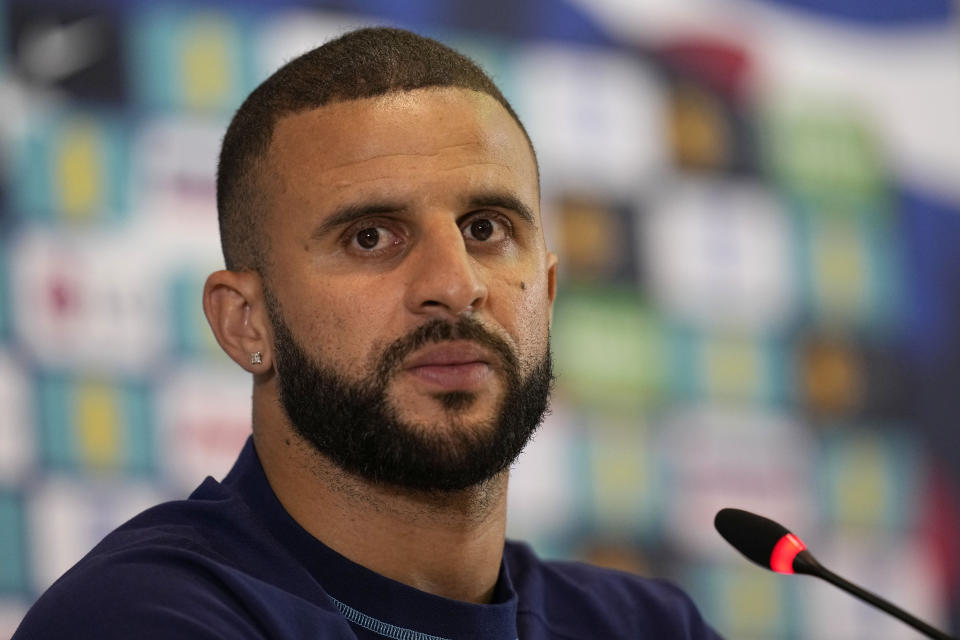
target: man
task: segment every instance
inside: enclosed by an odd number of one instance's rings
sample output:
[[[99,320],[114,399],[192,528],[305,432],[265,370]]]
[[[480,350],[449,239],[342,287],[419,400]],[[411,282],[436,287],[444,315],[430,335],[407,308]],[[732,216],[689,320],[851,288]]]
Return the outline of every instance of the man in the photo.
[[[715,638],[686,597],[669,585],[577,564],[541,562],[525,545],[504,542],[508,469],[542,419],[552,379],[548,338],[556,282],[556,257],[546,250],[540,218],[538,169],[531,143],[518,118],[492,82],[471,61],[438,43],[397,29],[367,29],[348,34],[290,62],[257,88],[239,109],[224,138],[218,177],[218,207],[226,269],[210,275],[204,291],[204,309],[220,346],[253,377],[253,435],[223,483],[208,478],[189,499],[152,508],[113,532],[39,600],[19,629],[16,638],[369,638],[529,640],[543,638]]]

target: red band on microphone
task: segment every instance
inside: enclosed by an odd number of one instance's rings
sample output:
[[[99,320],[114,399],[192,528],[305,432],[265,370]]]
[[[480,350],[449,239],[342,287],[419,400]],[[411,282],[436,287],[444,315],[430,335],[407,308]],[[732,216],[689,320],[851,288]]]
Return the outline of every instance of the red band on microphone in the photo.
[[[770,568],[774,571],[779,573],[790,574],[794,573],[793,562],[798,554],[806,549],[805,545],[801,540],[791,533],[786,533],[776,544],[771,554],[770,561]]]

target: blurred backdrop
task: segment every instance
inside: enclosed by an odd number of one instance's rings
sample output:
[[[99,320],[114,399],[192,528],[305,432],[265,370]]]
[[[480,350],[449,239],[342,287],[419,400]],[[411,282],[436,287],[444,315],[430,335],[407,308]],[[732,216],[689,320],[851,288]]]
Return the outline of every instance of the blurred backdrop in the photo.
[[[780,520],[804,538],[825,564],[945,628],[960,629],[960,196],[960,26],[957,5],[945,0],[647,0],[159,2],[5,0],[0,5],[0,634],[10,634],[33,599],[109,530],[148,504],[185,495],[207,475],[223,475],[249,432],[250,380],[218,350],[202,314],[199,297],[206,273],[221,267],[214,200],[215,161],[222,132],[242,98],[283,61],[355,25],[395,23],[439,38],[477,58],[500,84],[529,129],[540,156],[549,240],[562,259],[553,337],[559,377],[553,413],[516,468],[510,496],[510,536],[529,539],[543,555],[581,559],[677,581],[690,591],[705,614],[731,640],[914,638],[905,626],[810,578],[776,576],[749,565],[714,534],[711,518],[721,506],[744,506]]]

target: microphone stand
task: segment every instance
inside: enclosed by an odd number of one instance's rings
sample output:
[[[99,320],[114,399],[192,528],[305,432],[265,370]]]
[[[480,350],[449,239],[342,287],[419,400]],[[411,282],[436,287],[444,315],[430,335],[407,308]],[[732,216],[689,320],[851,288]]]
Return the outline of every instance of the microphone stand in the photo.
[[[793,562],[794,572],[818,577],[828,582],[858,598],[867,602],[908,624],[928,637],[937,640],[958,640],[942,632],[879,596],[852,583],[822,566],[809,551],[805,550],[797,554]]]

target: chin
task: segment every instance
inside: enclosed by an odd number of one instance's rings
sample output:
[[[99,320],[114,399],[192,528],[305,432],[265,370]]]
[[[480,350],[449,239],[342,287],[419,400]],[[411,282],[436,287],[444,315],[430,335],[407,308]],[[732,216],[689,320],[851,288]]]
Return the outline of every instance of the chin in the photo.
[[[501,382],[492,380],[482,385],[460,389],[426,389],[419,385],[407,385],[399,381],[391,385],[389,396],[391,405],[396,408],[398,416],[405,421],[412,424],[454,420],[463,422],[488,421],[494,418],[503,401],[504,390]]]
[[[428,398],[429,406],[423,410],[413,410],[409,402],[398,411],[400,419],[410,425],[421,425],[431,430],[449,427],[462,428],[467,425],[480,426],[488,426],[494,422],[499,405],[499,403],[484,399],[478,394],[473,392],[456,391],[433,394]]]

